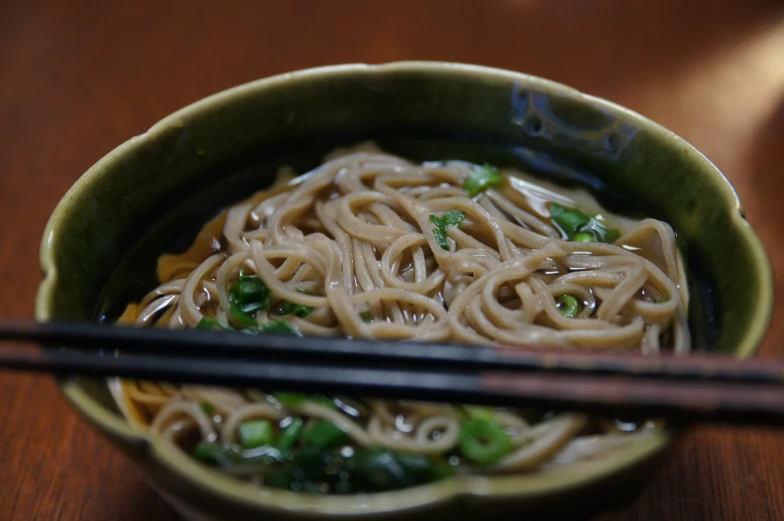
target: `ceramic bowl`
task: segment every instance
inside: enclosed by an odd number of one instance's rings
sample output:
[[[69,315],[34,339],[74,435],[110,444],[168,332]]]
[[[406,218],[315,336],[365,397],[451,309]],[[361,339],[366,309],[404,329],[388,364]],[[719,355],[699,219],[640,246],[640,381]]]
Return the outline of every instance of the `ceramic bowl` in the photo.
[[[314,167],[332,148],[372,138],[389,151],[417,160],[462,159],[521,168],[546,178],[585,185],[608,200],[673,224],[692,272],[694,347],[750,357],[765,333],[772,306],[771,272],[762,247],[744,218],[738,196],[716,167],[680,137],[634,112],[554,82],[514,72],[460,64],[413,62],[382,65],[345,65],[295,72],[257,81],[216,94],[168,116],[145,133],[119,146],[87,171],[57,206],[45,231],[40,257],[45,277],[39,289],[36,314],[39,320],[111,320],[125,304],[154,287],[155,260],[162,252],[183,250],[201,224],[220,208],[270,184],[279,165],[290,164],[300,173]],[[595,460],[539,473],[494,477],[460,477],[408,490],[355,497],[324,497],[260,488],[219,473],[132,429],[118,412],[103,380],[68,377],[60,381],[62,391],[74,407],[138,462],[148,480],[175,509],[190,520],[313,519],[405,519],[511,515],[525,520],[581,518],[627,501],[645,483],[677,436],[677,429]]]

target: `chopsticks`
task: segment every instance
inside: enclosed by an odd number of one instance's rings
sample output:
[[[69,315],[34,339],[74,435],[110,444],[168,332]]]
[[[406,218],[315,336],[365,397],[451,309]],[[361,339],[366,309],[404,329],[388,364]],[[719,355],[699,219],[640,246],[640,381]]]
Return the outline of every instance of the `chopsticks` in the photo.
[[[60,375],[108,376],[294,391],[351,394],[363,396],[580,411],[630,418],[665,417],[676,421],[776,425],[784,424],[784,360],[761,358],[747,360],[711,355],[645,357],[635,354],[453,345],[295,337],[187,330],[183,331],[102,326],[83,323],[40,323],[0,320],[0,340],[37,343],[43,346],[79,346],[55,349],[0,348],[0,368],[52,373]]]

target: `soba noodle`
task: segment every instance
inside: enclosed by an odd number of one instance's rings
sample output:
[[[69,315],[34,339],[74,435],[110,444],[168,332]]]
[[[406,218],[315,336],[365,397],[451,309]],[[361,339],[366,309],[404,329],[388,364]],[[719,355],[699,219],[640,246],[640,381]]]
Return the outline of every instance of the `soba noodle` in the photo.
[[[672,228],[652,218],[639,221],[608,214],[588,195],[532,181],[522,173],[458,162],[416,164],[366,147],[334,154],[318,169],[296,178],[282,176],[275,187],[229,209],[206,226],[188,253],[162,257],[159,267],[160,286],[126,311],[119,321],[149,327],[239,329],[375,339],[637,350],[653,355],[666,348],[685,353],[690,343],[687,321],[688,288]],[[418,484],[457,472],[521,472],[593,458],[656,432],[654,424],[632,425],[571,414],[399,401],[356,399],[119,380],[111,387],[124,414],[139,428],[166,439],[227,472],[265,485],[315,492],[339,493],[382,490]]]

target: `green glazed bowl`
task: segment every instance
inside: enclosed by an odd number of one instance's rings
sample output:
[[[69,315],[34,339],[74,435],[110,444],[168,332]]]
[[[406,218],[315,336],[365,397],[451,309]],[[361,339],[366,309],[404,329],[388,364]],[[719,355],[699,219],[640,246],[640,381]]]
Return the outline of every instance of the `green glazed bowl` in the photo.
[[[447,63],[409,62],[377,66],[347,65],[294,72],[236,87],[182,109],[115,149],[84,174],[58,205],[46,229],[40,253],[44,277],[38,293],[36,316],[40,321],[113,319],[125,304],[154,287],[155,260],[162,252],[183,250],[201,225],[222,207],[270,184],[279,165],[290,164],[300,173],[314,167],[332,148],[374,138],[384,149],[417,160],[463,159],[521,168],[547,178],[588,185],[608,201],[672,223],[691,268],[694,306],[690,309],[696,346],[744,357],[752,355],[765,333],[772,307],[771,271],[760,243],[744,218],[739,201],[728,181],[704,156],[670,131],[626,109],[547,80],[503,70]],[[520,519],[579,519],[628,501],[647,480],[679,434],[675,428],[597,460],[535,473],[498,477],[460,477],[408,490],[355,497],[322,497],[259,488],[203,466],[157,440],[148,439],[132,429],[116,409],[103,380],[72,378],[61,380],[62,393],[85,416],[138,462],[151,484],[188,520],[304,519],[309,518],[413,519],[510,515]]]

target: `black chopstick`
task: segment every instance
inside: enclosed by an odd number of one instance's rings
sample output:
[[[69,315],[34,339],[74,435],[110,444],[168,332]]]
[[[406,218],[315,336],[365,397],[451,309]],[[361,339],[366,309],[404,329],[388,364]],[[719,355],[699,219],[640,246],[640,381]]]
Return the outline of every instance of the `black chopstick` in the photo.
[[[627,376],[566,374],[523,374],[507,371],[389,369],[385,368],[289,362],[139,355],[106,355],[68,350],[34,350],[13,348],[0,350],[0,367],[61,375],[114,376],[173,382],[186,382],[272,390],[349,394],[361,396],[576,411],[598,414],[608,417],[640,418],[663,417],[674,421],[784,426],[784,387],[777,384],[754,384],[735,382],[698,381],[667,378],[642,378],[633,373]]]
[[[784,360],[771,358],[756,358],[740,360],[735,357],[705,354],[645,356],[633,353],[608,350],[571,351],[522,347],[495,347],[403,342],[353,340],[282,335],[256,335],[210,331],[153,329],[117,326],[102,326],[89,323],[42,323],[0,319],[0,340],[30,342],[48,346],[74,346],[100,348],[107,354],[120,350],[125,353],[143,353],[189,357],[204,356],[250,360],[261,358],[280,361],[290,360],[365,366],[446,369],[527,371],[545,373],[574,373],[590,375],[613,375],[703,381],[722,381],[753,384],[784,384]]]
[[[688,421],[781,424],[784,417],[784,362],[773,358],[745,360],[707,355],[646,357],[641,355],[600,352],[570,352],[514,347],[490,347],[296,337],[281,335],[255,335],[193,330],[181,331],[102,326],[86,323],[41,323],[0,320],[0,340],[30,342],[49,347],[40,350],[0,348],[0,368],[46,372],[62,375],[112,376],[312,392],[351,393],[360,395],[496,405],[557,408],[610,414],[657,415]]]

